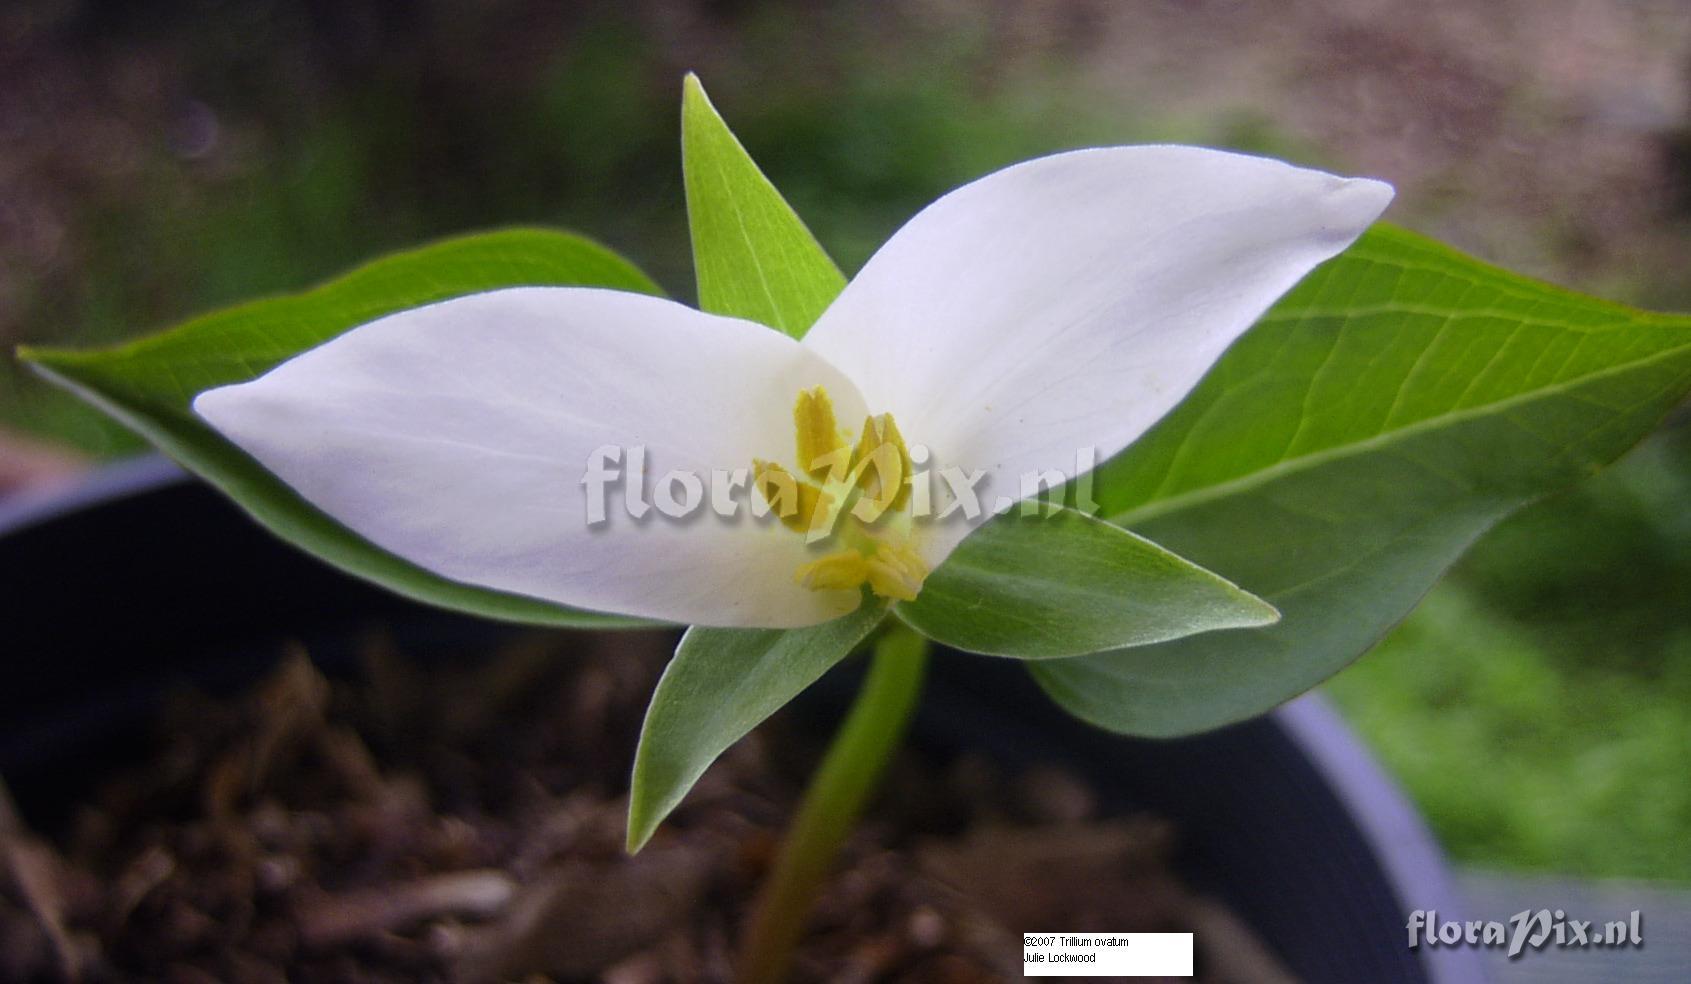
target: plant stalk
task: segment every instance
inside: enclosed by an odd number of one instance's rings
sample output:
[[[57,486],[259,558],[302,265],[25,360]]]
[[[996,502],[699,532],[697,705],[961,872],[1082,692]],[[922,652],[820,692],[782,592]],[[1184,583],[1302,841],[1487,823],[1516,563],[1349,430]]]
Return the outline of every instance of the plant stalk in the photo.
[[[780,984],[786,976],[822,884],[900,742],[918,698],[928,659],[928,640],[895,621],[877,641],[866,680],[809,785],[772,868],[760,890],[740,942],[737,978],[738,984]]]

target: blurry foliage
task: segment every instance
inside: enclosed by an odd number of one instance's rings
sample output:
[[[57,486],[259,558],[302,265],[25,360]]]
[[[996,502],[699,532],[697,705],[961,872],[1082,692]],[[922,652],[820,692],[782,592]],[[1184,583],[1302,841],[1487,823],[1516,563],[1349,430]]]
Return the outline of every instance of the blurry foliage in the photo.
[[[65,276],[45,281],[21,308],[21,329],[0,331],[0,342],[100,343],[141,334],[209,308],[313,283],[383,251],[456,232],[509,224],[545,224],[583,231],[629,256],[680,298],[691,296],[691,274],[679,173],[677,114],[680,74],[698,66],[741,137],[845,268],[853,271],[909,214],[957,183],[1020,159],[1072,146],[1151,140],[1186,140],[1267,152],[1287,149],[1260,120],[1229,118],[1216,125],[1134,119],[1053,82],[1064,70],[1038,61],[1008,76],[991,72],[993,53],[985,36],[869,21],[845,8],[820,6],[808,29],[828,32],[825,49],[797,43],[784,8],[753,5],[726,26],[756,64],[722,53],[696,61],[627,14],[586,5],[543,16],[515,3],[474,18],[446,3],[425,5],[415,22],[385,5],[218,5],[218,16],[193,17],[202,4],[182,3],[150,16],[97,6],[57,26],[50,47],[76,51],[92,65],[131,64],[162,90],[128,138],[135,162],[118,183],[75,198],[69,234],[75,252]],[[8,359],[0,375],[0,418],[100,453],[134,450],[134,438],[34,381]]]
[[[692,283],[678,165],[679,77],[697,68],[744,142],[849,273],[908,215],[954,184],[1021,158],[1084,144],[1166,140],[1228,146],[1322,164],[1321,150],[1257,109],[1173,116],[1117,91],[1102,99],[1060,50],[1008,53],[987,23],[919,16],[919,5],[894,5],[867,18],[849,4],[671,3],[631,4],[276,3],[181,0],[169,4],[25,3],[0,15],[0,89],[41,99],[33,118],[0,99],[0,124],[55,126],[45,161],[10,162],[48,176],[25,190],[61,207],[63,227],[37,271],[25,260],[0,295],[0,342],[100,343],[138,335],[218,305],[313,283],[386,250],[470,228],[536,223],[581,230],[626,254],[682,299]],[[1329,687],[1415,796],[1452,852],[1469,861],[1599,874],[1691,879],[1691,788],[1683,781],[1691,715],[1691,439],[1681,426],[1582,488],[1528,510],[1492,534],[1401,630]],[[105,454],[139,448],[126,432],[30,379],[8,359],[0,363],[0,419]],[[1687,306],[1686,281],[1623,267],[1590,288]],[[1571,232],[1566,242],[1521,228],[1567,254],[1603,247]],[[1690,169],[1683,129],[1670,157],[1683,190]],[[1439,215],[1436,183],[1420,191],[1421,215]],[[1357,54],[1371,72],[1402,67]]]
[[[1657,435],[1616,466],[1569,492],[1523,511],[1482,540],[1418,611],[1382,645],[1326,687],[1426,812],[1442,841],[1459,858],[1489,865],[1635,878],[1691,880],[1691,785],[1684,780],[1691,740],[1691,511],[1691,428],[1679,426]]]

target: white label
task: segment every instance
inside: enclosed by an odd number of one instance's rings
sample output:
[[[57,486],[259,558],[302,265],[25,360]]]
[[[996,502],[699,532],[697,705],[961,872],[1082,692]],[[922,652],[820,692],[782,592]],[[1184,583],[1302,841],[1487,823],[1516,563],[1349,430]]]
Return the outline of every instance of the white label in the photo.
[[[1175,977],[1193,975],[1194,938],[1192,933],[1117,933],[1109,934],[1048,933],[1044,934],[1024,934],[1024,977],[1148,976]]]

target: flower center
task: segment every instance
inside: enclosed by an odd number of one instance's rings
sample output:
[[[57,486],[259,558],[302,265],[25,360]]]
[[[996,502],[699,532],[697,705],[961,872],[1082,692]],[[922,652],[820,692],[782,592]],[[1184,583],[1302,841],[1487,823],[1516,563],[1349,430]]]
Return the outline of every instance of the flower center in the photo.
[[[797,568],[795,581],[812,591],[868,588],[877,596],[906,601],[915,599],[929,571],[912,544],[912,523],[909,509],[911,464],[908,450],[890,414],[866,416],[856,444],[838,425],[831,401],[823,387],[799,392],[793,411],[800,478],[774,462],[753,460],[753,487],[787,527],[818,548],[818,557]]]

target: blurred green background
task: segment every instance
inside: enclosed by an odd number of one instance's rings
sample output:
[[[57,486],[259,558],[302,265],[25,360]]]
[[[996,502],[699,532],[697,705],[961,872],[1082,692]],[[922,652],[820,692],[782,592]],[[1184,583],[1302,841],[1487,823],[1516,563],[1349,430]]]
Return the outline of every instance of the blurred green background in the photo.
[[[458,231],[514,223],[570,226],[624,251],[682,298],[691,290],[677,145],[678,79],[696,68],[732,126],[849,272],[916,208],[955,184],[1021,158],[1084,144],[1177,141],[1239,148],[1394,181],[1401,194],[1389,217],[1506,266],[1643,306],[1691,308],[1691,8],[1681,0],[1436,0],[1412,5],[1362,0],[1005,3],[688,0],[595,4],[205,0],[147,4],[56,0],[0,8],[0,343],[101,344],[147,332],[211,307],[308,284],[389,249]],[[1622,464],[1580,488],[1529,509],[1485,540],[1397,633],[1327,688],[1421,805],[1450,852],[1479,866],[1691,882],[1691,429],[1684,411]],[[0,364],[0,427],[107,457],[139,449],[135,438],[30,378],[8,356]]]

